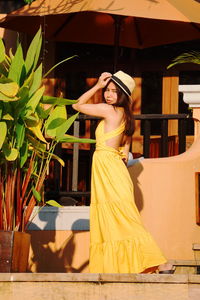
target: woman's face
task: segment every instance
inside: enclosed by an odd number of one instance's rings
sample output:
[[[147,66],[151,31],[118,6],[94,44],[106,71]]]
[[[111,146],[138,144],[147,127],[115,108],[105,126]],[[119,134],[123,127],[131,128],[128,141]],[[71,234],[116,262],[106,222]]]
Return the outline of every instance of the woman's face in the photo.
[[[116,85],[111,81],[108,85],[104,93],[104,96],[106,103],[112,105],[117,103],[117,99],[118,97],[117,92]]]

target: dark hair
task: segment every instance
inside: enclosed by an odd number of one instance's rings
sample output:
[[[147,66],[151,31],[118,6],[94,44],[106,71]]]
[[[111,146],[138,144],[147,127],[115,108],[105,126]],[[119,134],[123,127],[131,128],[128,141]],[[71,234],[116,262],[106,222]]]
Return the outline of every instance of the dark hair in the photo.
[[[129,96],[117,85],[112,81],[115,84],[117,92],[117,103],[112,106],[118,107],[122,107],[124,108],[125,118],[125,130],[124,132],[126,136],[132,136],[134,132],[135,127],[134,126],[134,118],[133,114],[131,110],[131,100]],[[110,80],[103,90],[103,96],[105,91],[108,85],[111,81],[112,80]]]

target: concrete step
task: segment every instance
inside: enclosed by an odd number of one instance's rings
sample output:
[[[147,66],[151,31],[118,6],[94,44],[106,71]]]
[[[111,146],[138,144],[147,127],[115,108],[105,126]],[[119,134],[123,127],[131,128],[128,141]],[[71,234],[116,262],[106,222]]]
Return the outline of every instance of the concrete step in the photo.
[[[199,274],[200,272],[200,260],[170,260],[168,261],[176,267],[176,269],[174,274]]]
[[[160,275],[158,274],[102,274],[72,273],[64,274],[66,273],[0,273],[0,299],[19,300],[41,300],[45,299],[52,300],[56,299],[75,300],[130,300],[175,300],[179,299],[184,300],[200,300],[200,276],[191,274]]]

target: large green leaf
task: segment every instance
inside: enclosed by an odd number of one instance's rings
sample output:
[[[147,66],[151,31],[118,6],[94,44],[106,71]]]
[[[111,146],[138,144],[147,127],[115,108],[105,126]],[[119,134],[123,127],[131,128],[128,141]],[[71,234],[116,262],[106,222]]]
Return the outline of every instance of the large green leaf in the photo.
[[[16,101],[19,100],[19,97],[8,97],[6,96],[0,92],[0,101],[8,102],[12,101]]]
[[[29,114],[25,115],[26,116],[22,119],[25,121],[27,127],[31,127],[36,126],[40,123],[40,121],[37,115],[38,114],[34,114],[33,113]]]
[[[72,116],[63,123],[62,126],[59,127],[56,132],[56,139],[59,140],[63,137],[64,137],[64,136],[67,131],[71,126],[73,124],[79,113],[80,112],[76,113],[76,114]]]
[[[51,113],[49,117],[45,123],[45,127],[47,135],[50,137],[56,137],[57,131],[65,122],[67,117],[66,110],[64,106],[58,106],[54,108],[54,109]]]
[[[23,110],[21,109],[25,108],[27,101],[28,103],[29,97],[29,88],[24,86],[24,87],[20,89],[18,94],[19,98],[19,101],[18,101],[15,113],[17,115],[21,115],[21,112],[23,115]]]
[[[42,96],[44,97],[42,98],[41,103],[45,104],[60,105],[71,105],[78,102],[76,101],[78,100],[72,100],[63,98],[48,96],[44,95],[46,96]]]
[[[0,41],[0,63],[5,60],[5,49],[4,44],[1,38]]]
[[[15,82],[11,82],[9,83],[0,83],[0,92],[6,96],[11,97],[15,97],[17,94],[19,90],[19,87],[17,83]]]
[[[0,102],[0,121],[2,119],[3,113],[3,104],[4,103]]]
[[[41,194],[33,187],[32,186],[32,191],[35,198],[38,202],[41,202]]]
[[[29,75],[24,81],[23,86],[22,84],[21,88],[26,87],[28,87],[28,89],[31,85],[33,81],[34,73],[34,71],[32,71]]]
[[[47,203],[46,204],[50,205],[51,206],[58,207],[62,207],[62,205],[61,205],[57,202],[54,200],[49,200],[45,202]]]
[[[44,137],[41,131],[41,127],[39,123],[37,126],[31,126],[27,128],[32,132],[33,132],[34,135],[41,141],[45,143],[47,143],[47,142]]]
[[[6,120],[13,121],[14,119],[9,113],[5,113],[7,114],[4,114],[2,120]]]
[[[51,110],[52,110],[52,106],[51,105],[48,109],[44,109],[41,105],[38,105],[36,109],[36,111],[40,119],[47,119],[50,114]]]
[[[19,119],[16,126],[16,138],[17,142],[16,145],[17,149],[20,149],[22,146],[24,142],[25,132],[25,126],[22,120],[20,119]]]
[[[14,82],[12,80],[8,78],[3,75],[0,79],[0,83],[7,83]]]
[[[96,140],[94,139],[80,138],[73,136],[65,134],[64,137],[63,136],[60,140],[59,138],[59,142],[72,143],[96,143]]]
[[[9,115],[12,117],[13,117],[13,102],[12,104],[9,102],[2,101],[2,103],[1,101],[3,111],[2,116]]]
[[[5,147],[3,147],[3,150],[6,160],[11,161],[15,161],[17,158],[19,153],[17,149],[15,148],[11,148],[11,149],[5,145]]]
[[[37,65],[37,61],[39,57],[39,54],[41,46],[41,28],[40,28],[34,37],[28,49],[27,54],[25,60],[25,62],[26,72],[29,73],[33,67]]]
[[[20,168],[22,168],[27,160],[28,156],[28,141],[25,140],[20,150]]]
[[[27,135],[28,140],[34,149],[35,149],[40,152],[45,152],[46,150],[46,145],[43,143],[42,143],[36,139],[32,136],[31,135]]]
[[[20,115],[20,117],[25,121],[28,117],[28,116],[32,114],[33,112],[31,107],[26,107],[26,106],[21,110]]]
[[[0,149],[1,149],[6,137],[7,131],[7,126],[6,122],[0,122],[0,134],[1,132],[0,137]]]
[[[30,107],[31,107],[32,112],[34,112],[36,108],[39,103],[42,96],[44,92],[45,88],[43,85],[41,88],[37,90],[29,100],[27,103],[27,108]]]
[[[19,44],[19,45],[16,52],[14,57],[11,63],[10,69],[8,74],[8,78],[11,79],[16,82],[20,85],[21,77],[24,76],[25,69],[24,65],[23,52],[21,44]]]
[[[31,97],[37,89],[41,86],[42,78],[42,63],[41,63],[34,73],[33,80],[32,84],[30,88],[29,95]]]
[[[37,66],[40,55],[42,43],[42,34],[39,40],[35,55],[35,58],[33,64],[33,69],[34,71]]]
[[[61,158],[54,154],[52,154],[52,159],[54,159],[58,161],[64,168],[65,164],[65,163]]]

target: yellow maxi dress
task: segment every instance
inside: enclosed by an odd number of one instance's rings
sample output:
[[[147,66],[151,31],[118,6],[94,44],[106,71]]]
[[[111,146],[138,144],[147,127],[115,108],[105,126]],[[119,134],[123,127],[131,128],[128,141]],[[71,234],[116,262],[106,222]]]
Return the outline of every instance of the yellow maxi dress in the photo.
[[[92,166],[91,196],[90,217],[90,258],[89,267],[91,273],[139,273],[150,267],[157,266],[166,262],[165,258],[151,236],[146,230],[142,224],[140,215],[134,202],[133,185],[127,168],[122,160],[120,152],[111,147],[106,145],[106,140],[118,135],[124,131],[124,122],[118,128],[107,133],[104,133],[104,121],[102,120],[99,124],[96,130],[96,151],[94,152]]]

